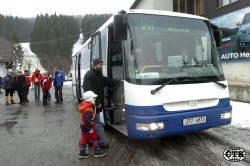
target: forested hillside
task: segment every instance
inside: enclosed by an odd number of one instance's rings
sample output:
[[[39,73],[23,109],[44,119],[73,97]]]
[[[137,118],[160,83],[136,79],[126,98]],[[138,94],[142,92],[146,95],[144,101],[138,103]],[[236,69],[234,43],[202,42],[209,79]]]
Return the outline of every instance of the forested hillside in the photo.
[[[81,26],[83,37],[84,35],[84,40],[86,41],[97,29],[101,27],[101,25],[107,21],[112,15],[113,14],[103,14],[99,15],[95,14],[87,14],[89,15],[85,15],[82,20]]]
[[[46,70],[52,71],[55,66],[68,73],[70,70],[71,65],[72,45],[76,42],[78,38],[80,33],[80,29],[78,23],[73,16],[69,16],[61,15],[57,16],[56,14],[50,16],[48,14],[44,15],[37,15],[35,23],[33,29],[30,35],[30,44],[32,52],[36,53],[40,59],[43,66]]]
[[[34,23],[34,18],[28,18],[30,19],[25,18],[21,18],[10,16],[5,16],[1,14],[0,15],[0,35],[2,35],[9,39],[11,39],[15,31],[17,33],[19,41],[22,42],[29,42],[29,36],[31,31],[32,31]]]
[[[79,16],[53,15],[39,15],[35,18],[27,19],[9,16],[4,16],[0,14],[0,35],[2,34],[6,37],[11,39],[16,30],[16,32],[20,42],[30,42],[30,46],[32,51],[39,57],[42,65],[45,69],[51,72],[56,65],[60,70],[64,70],[66,74],[70,71],[71,67],[72,47],[74,43],[78,40],[80,32],[84,35],[84,40],[86,40],[106,21],[113,15],[109,14],[90,14],[83,16],[85,17]],[[81,25],[78,24],[81,23]]]

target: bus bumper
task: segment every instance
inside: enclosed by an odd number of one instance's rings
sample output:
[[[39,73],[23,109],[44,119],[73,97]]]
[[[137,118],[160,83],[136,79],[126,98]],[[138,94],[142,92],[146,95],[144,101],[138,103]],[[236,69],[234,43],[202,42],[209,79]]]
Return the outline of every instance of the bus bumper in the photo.
[[[222,114],[226,112],[230,113],[232,117],[232,106],[228,106],[226,107],[216,108],[204,110],[199,110],[182,112],[178,112],[161,115],[151,116],[141,116],[129,114],[126,114],[126,120],[128,133],[128,137],[131,139],[147,139],[160,137],[174,135],[202,130],[208,129],[214,127],[225,125],[227,125],[231,123],[231,117],[226,119],[222,119]],[[162,129],[144,131],[136,128],[137,124],[150,124],[153,123],[159,123],[163,124],[164,128]],[[191,120],[196,117],[204,117],[205,115],[206,121],[199,124],[184,125],[184,119],[191,119]]]

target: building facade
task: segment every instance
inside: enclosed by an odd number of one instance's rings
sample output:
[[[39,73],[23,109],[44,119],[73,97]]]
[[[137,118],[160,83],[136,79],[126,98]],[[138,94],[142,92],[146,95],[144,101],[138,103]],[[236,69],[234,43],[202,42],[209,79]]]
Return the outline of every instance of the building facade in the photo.
[[[130,9],[139,9],[162,10],[178,12],[199,15],[208,18],[213,23],[217,25],[220,29],[222,33],[222,46],[219,50],[220,57],[225,75],[228,81],[230,96],[232,100],[246,102],[250,102],[250,34],[250,0],[135,0]]]
[[[13,62],[14,58],[13,46],[13,42],[10,40],[2,36],[0,36],[0,76],[2,76],[6,75],[7,71],[7,69],[11,69],[12,67]]]

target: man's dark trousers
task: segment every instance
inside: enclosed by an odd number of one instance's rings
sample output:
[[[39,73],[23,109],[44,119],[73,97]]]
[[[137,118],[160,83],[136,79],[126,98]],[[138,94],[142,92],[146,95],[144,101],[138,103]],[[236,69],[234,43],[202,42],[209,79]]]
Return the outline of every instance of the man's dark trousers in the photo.
[[[63,101],[62,94],[62,86],[60,87],[55,86],[55,94],[56,102],[62,102]]]

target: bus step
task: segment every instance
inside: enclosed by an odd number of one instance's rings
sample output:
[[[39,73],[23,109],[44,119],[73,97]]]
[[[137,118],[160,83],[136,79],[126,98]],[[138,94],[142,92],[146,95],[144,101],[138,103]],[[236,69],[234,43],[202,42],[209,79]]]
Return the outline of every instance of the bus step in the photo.
[[[119,125],[112,125],[113,129],[114,128],[123,134],[127,136],[128,136],[127,130],[127,126],[125,125],[121,125],[123,124]]]

